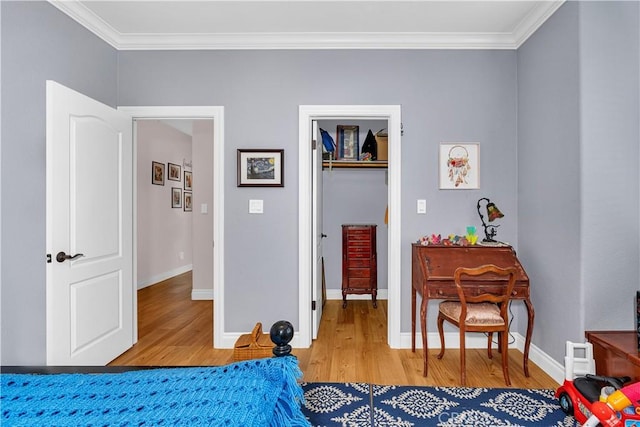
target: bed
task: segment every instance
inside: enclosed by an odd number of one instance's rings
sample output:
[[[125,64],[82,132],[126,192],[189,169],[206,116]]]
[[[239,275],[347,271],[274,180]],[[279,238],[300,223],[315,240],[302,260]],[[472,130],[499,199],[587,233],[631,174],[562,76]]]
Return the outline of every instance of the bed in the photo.
[[[283,343],[282,337],[272,333],[277,357],[249,360],[218,367],[152,368],[127,370],[131,367],[57,368],[3,367],[0,377],[0,405],[2,416],[0,423],[4,426],[77,426],[81,425],[92,426],[205,426],[310,426],[301,409],[304,394],[298,381],[302,375],[296,358],[283,350],[289,343]]]

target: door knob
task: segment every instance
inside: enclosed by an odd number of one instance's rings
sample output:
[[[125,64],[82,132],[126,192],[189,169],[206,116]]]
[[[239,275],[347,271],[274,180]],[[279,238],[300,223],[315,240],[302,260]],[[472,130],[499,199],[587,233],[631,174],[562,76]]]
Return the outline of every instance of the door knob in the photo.
[[[74,260],[76,259],[85,256],[81,253],[72,256],[71,255],[67,255],[63,250],[56,255],[56,260],[60,263],[64,262],[66,260]]]
[[[321,234],[321,238],[325,238],[328,236],[326,234],[322,233]]]

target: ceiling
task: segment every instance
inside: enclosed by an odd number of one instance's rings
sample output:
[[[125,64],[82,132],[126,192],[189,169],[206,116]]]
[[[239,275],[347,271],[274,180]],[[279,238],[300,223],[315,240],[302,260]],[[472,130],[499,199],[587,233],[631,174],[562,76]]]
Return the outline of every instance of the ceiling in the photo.
[[[54,5],[119,50],[188,49],[516,49],[550,16],[560,7],[564,0],[535,1],[517,0],[484,1],[436,0],[207,0],[194,1],[146,0],[141,1],[49,0]]]

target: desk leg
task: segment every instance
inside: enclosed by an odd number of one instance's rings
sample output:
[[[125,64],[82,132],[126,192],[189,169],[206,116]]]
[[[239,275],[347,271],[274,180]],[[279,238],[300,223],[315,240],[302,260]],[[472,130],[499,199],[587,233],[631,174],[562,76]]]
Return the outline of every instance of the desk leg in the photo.
[[[411,336],[411,346],[412,352],[415,352],[415,343],[416,321],[415,323],[416,315],[416,290],[412,285],[411,292],[411,319],[412,323]]]
[[[421,326],[421,330],[423,345],[423,351],[424,371],[423,376],[427,378],[428,372],[428,355],[427,332],[426,323],[428,300],[427,295],[427,291],[425,288],[423,291],[422,298],[420,314]]]
[[[525,303],[528,314],[528,322],[527,331],[524,349],[523,362],[524,373],[526,377],[530,377],[528,367],[529,351],[531,342],[534,319],[535,314],[533,306],[529,298],[526,298]]]

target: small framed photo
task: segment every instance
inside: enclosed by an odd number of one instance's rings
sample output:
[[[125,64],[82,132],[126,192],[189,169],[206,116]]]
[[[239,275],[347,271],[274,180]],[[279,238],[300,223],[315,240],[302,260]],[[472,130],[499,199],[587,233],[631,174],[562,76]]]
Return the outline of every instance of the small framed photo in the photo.
[[[184,174],[184,190],[187,191],[192,191],[192,172],[190,171],[186,171],[185,169]]]
[[[439,173],[440,189],[479,189],[479,143],[441,143],[439,157]]]
[[[168,163],[168,179],[174,181],[181,181],[181,166],[176,164],[170,163]]]
[[[174,208],[181,208],[182,206],[182,189],[177,187],[172,187],[171,196],[171,207]]]
[[[359,126],[338,125],[337,128],[338,152],[338,159],[351,160],[359,160]]]
[[[152,184],[156,185],[160,185],[164,186],[165,163],[159,163],[161,162],[152,161]]]
[[[284,149],[237,149],[237,187],[284,187]]]
[[[192,193],[190,192],[186,192],[185,190],[184,195],[184,202],[183,204],[185,213],[186,212],[192,212]]]

